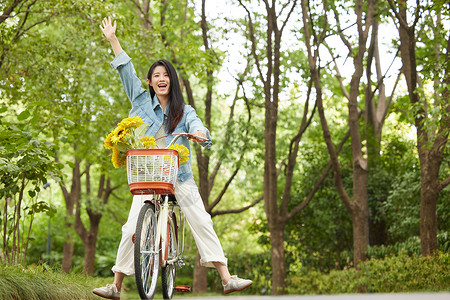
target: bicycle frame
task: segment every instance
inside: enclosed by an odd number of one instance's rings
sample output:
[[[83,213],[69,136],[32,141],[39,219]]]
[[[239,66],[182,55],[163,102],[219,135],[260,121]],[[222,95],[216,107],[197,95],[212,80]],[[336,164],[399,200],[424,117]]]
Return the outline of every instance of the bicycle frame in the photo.
[[[184,242],[185,220],[180,208],[179,214],[179,218],[182,222],[181,227],[182,230],[181,235],[181,246],[180,243],[180,234],[177,227],[177,234],[176,241],[177,239],[176,247],[176,251],[177,255],[172,259],[166,261],[166,254],[167,232],[167,226],[169,211],[169,198],[167,195],[161,200],[156,200],[162,202],[162,204],[159,204],[160,209],[159,210],[158,223],[156,241],[156,245],[155,249],[160,249],[161,253],[160,258],[160,263],[161,267],[166,267],[167,264],[172,264],[182,259],[180,257],[184,251]],[[173,205],[172,210],[173,212],[173,207],[176,205]]]
[[[172,203],[167,194],[174,193],[174,189],[176,181],[168,180],[168,187],[152,189],[156,185],[167,181],[154,180],[135,181],[143,184],[133,190],[130,185],[130,191],[138,193],[142,195],[153,195],[153,200],[146,200],[140,211],[136,227],[137,237],[134,254],[135,264],[136,282],[140,296],[144,299],[153,299],[156,289],[159,270],[161,267],[161,280],[163,296],[168,299],[172,298],[173,292],[178,289],[175,284],[176,268],[184,267],[184,263],[181,257],[184,251],[185,217],[180,207],[176,202]],[[187,133],[180,134],[170,134],[176,136],[169,145],[173,145],[180,136],[185,136],[189,139],[194,138],[198,140],[209,140]],[[191,288],[185,288],[181,291],[189,291]],[[150,155],[160,155],[158,154],[147,154]],[[130,153],[130,157],[134,156]],[[142,245],[140,241],[144,241]],[[145,220],[152,220],[148,222]],[[159,138],[165,138],[165,136]]]

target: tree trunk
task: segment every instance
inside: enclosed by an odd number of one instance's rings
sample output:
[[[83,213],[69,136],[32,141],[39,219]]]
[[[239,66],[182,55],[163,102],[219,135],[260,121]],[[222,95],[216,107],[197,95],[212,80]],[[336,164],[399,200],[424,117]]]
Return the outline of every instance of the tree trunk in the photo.
[[[63,253],[62,270],[63,273],[67,273],[71,271],[73,253],[74,249],[73,236],[72,234],[67,233],[65,238],[66,240],[64,243]],[[71,231],[73,227],[69,227],[67,223],[66,224],[66,230]]]
[[[363,146],[358,122],[359,116],[358,108],[359,86],[363,74],[364,58],[366,51],[366,45],[369,29],[372,25],[373,15],[373,8],[374,1],[369,1],[367,16],[365,23],[365,27],[363,30],[363,19],[362,17],[363,5],[362,1],[357,1],[356,7],[358,31],[359,32],[358,51],[353,60],[355,70],[350,85],[350,96],[348,104],[349,117],[349,125],[351,141],[353,172],[353,209],[351,210],[353,222],[354,264],[357,268],[358,262],[366,260],[366,253],[369,240],[369,224],[367,184],[367,161],[363,155]]]
[[[70,194],[62,181],[60,185],[64,198],[66,206],[65,230],[66,234],[65,239],[63,253],[62,272],[66,273],[70,272],[72,264],[72,258],[74,250],[73,234],[74,224],[74,212],[75,204],[81,196],[81,180],[80,165],[79,161],[75,158],[74,166],[72,170],[72,182]],[[75,143],[73,146],[75,152],[77,147]]]
[[[64,273],[70,272],[72,265],[72,258],[74,250],[73,233],[73,203],[70,198],[66,200],[66,214],[64,227],[65,229],[65,238],[63,250],[62,271]]]
[[[86,199],[88,199],[86,206],[86,211],[89,217],[89,230],[87,230],[81,218],[81,204],[79,200],[76,203],[75,230],[83,242],[84,248],[84,261],[83,270],[86,274],[91,275],[93,274],[95,265],[95,257],[97,240],[100,221],[102,217],[102,213],[97,212],[92,209],[92,203],[90,203],[91,194],[90,175],[90,164],[87,164],[85,169],[86,185]],[[103,173],[99,179],[99,184],[97,196],[97,201],[102,200],[103,204],[107,204],[109,196],[114,188],[110,188],[110,181],[108,178],[105,183],[105,176]]]
[[[194,270],[193,287],[193,292],[196,293],[206,293],[207,291],[207,268],[200,265],[200,258],[201,258],[199,253],[197,250],[196,254]]]
[[[96,247],[97,239],[98,225],[96,230],[95,233],[89,232],[87,236],[87,240],[83,242],[84,244],[84,261],[83,270],[87,275],[92,276],[94,272],[95,264],[95,259]]]
[[[425,103],[420,103],[420,91],[417,91],[417,81],[418,75],[417,71],[415,45],[416,47],[416,36],[415,31],[416,22],[411,26],[408,25],[406,5],[400,5],[398,9],[393,1],[389,0],[389,4],[399,23],[400,47],[401,57],[403,65],[402,68],[406,79],[410,101],[411,105],[418,105],[419,108],[415,114],[415,125],[417,129],[417,146],[421,169],[421,198],[420,221],[420,229],[421,247],[422,255],[426,256],[431,254],[438,249],[437,234],[437,222],[436,209],[439,193],[448,183],[448,179],[441,185],[439,181],[439,170],[443,160],[443,152],[448,139],[448,131],[450,107],[448,105],[448,88],[444,89],[441,105],[445,108],[445,113],[439,127],[431,130],[426,126],[426,122],[429,117]],[[446,64],[449,62],[450,38],[447,42]],[[445,77],[444,81],[447,85],[450,81],[447,67],[445,70]]]
[[[438,250],[437,231],[437,220],[436,209],[439,192],[438,186],[439,184],[439,169],[442,161],[442,157],[436,157],[424,149],[420,150],[423,154],[419,155],[421,158],[421,187],[420,218],[420,228],[421,250],[423,256],[427,256],[431,255]]]
[[[381,71],[380,58],[378,46],[378,20],[374,17],[370,46],[368,50],[366,69],[367,84],[365,100],[365,129],[367,144],[368,174],[368,182],[371,182],[372,177],[377,175],[376,171],[380,166],[380,155],[382,135],[382,130],[389,103],[386,104],[385,88]],[[386,243],[387,237],[387,231],[385,215],[381,206],[386,201],[387,195],[383,195],[377,198],[373,194],[369,199],[369,241],[370,245],[382,245]],[[377,79],[377,86],[375,90],[372,89],[372,77],[374,73],[372,69],[373,61],[375,64],[375,68]],[[375,101],[375,94],[378,89],[378,102]]]
[[[73,240],[74,236],[73,234],[74,224],[74,208],[75,198],[79,196],[79,188],[81,184],[79,174],[79,164],[77,161],[73,170],[72,189],[70,193],[69,193],[63,189],[63,192],[66,204],[65,230],[65,240],[64,244],[63,253],[62,272],[66,273],[70,272],[72,265],[72,258],[74,250],[74,244]]]
[[[367,196],[365,202],[363,196],[358,202],[358,196],[354,193],[354,212],[352,215],[353,237],[353,242],[354,254],[353,258],[354,262],[354,266],[358,266],[359,262],[366,260],[367,256],[367,248],[369,240],[369,228],[368,217]]]
[[[282,295],[286,293],[286,265],[284,243],[284,224],[278,224],[280,225],[271,228],[270,231],[271,240],[272,270],[272,295]]]

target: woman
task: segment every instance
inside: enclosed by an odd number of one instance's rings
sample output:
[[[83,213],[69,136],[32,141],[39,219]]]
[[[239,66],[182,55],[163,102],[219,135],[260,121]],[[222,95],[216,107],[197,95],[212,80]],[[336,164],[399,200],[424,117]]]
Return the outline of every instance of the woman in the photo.
[[[136,73],[129,57],[123,50],[115,34],[116,28],[116,22],[112,23],[110,17],[103,19],[100,27],[105,37],[109,40],[115,54],[115,58],[110,65],[118,71],[126,93],[132,104],[130,116],[140,116],[145,122],[149,124],[146,135],[158,137],[173,133],[188,132],[202,138],[192,138],[196,142],[200,142],[203,146],[210,147],[210,142],[204,142],[210,139],[209,131],[205,128],[192,107],[184,104],[183,98],[177,75],[173,66],[166,60],[157,61],[150,68],[147,77],[150,93],[141,87],[141,82]],[[193,179],[190,158],[188,164],[180,166],[175,191],[175,195],[192,231],[197,247],[201,256],[201,266],[215,267],[218,271],[221,278],[225,294],[241,290],[251,285],[253,281],[241,279],[234,275],[230,275],[220,242],[214,230],[210,215],[206,212],[197,187]],[[123,279],[126,275],[134,276],[133,248],[132,237],[135,231],[136,221],[143,202],[141,196],[134,196],[127,222],[122,228],[122,237],[119,247],[115,265],[112,269],[115,275],[113,284],[109,284],[105,287],[93,289],[94,293],[105,298],[114,299],[120,299],[120,292]],[[159,147],[164,147],[171,142],[172,137],[160,139]],[[182,144],[190,149],[188,138],[182,137]]]

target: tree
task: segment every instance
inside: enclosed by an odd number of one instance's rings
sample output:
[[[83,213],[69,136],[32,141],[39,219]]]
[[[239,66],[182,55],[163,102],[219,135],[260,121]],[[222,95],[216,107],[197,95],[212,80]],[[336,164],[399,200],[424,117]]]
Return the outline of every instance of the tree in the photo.
[[[39,131],[35,130],[26,121],[36,122],[36,118],[29,118],[33,115],[27,110],[23,110],[17,117],[17,121],[7,121],[8,117],[2,116],[0,123],[0,137],[2,141],[0,148],[0,202],[2,209],[0,216],[1,226],[0,231],[2,238],[2,250],[0,254],[0,262],[10,264],[26,264],[28,245],[34,218],[37,213],[44,212],[50,215],[55,211],[44,201],[38,201],[38,196],[43,184],[47,183],[48,177],[59,181],[61,177],[60,169],[62,166],[55,163],[53,157],[54,145],[40,140],[38,136]],[[5,107],[1,107],[1,114],[9,110]]]
[[[357,1],[355,8],[358,37],[357,49],[355,51],[340,29],[338,13],[335,14],[340,37],[349,50],[349,56],[353,58],[354,72],[351,79],[349,93],[343,88],[344,95],[348,98],[348,121],[351,141],[353,176],[353,200],[349,195],[344,187],[336,149],[333,143],[325,115],[322,96],[322,86],[320,78],[320,68],[317,64],[319,53],[318,48],[325,36],[327,23],[327,15],[325,14],[321,33],[316,33],[313,26],[311,34],[308,23],[311,18],[306,1],[302,1],[302,8],[306,45],[307,43],[309,65],[316,92],[319,114],[323,131],[323,135],[329,152],[333,167],[335,183],[340,197],[352,217],[353,235],[354,265],[357,266],[359,261],[366,259],[366,253],[369,240],[369,219],[367,185],[367,161],[364,157],[362,140],[358,121],[360,116],[360,111],[358,107],[359,87],[364,69],[364,59],[369,31],[373,23],[375,1],[369,1],[366,7],[362,1]],[[329,11],[327,3],[323,2],[323,11]],[[313,54],[311,38],[316,46]]]
[[[60,147],[53,155],[57,160],[72,169],[71,192],[66,188],[67,178],[63,179],[60,183],[66,202],[67,219],[65,232],[66,236],[62,269],[66,272],[70,271],[73,251],[73,228],[80,235],[85,246],[85,254],[84,269],[87,273],[92,274],[94,266],[97,231],[101,216],[101,206],[98,202],[106,202],[113,189],[106,171],[91,173],[92,166],[104,164],[104,151],[100,149],[101,155],[96,154],[101,147],[101,137],[106,135],[107,129],[117,122],[116,118],[117,108],[108,110],[112,106],[108,98],[98,94],[104,83],[108,82],[106,73],[98,65],[104,61],[104,51],[98,52],[96,44],[92,42],[92,30],[98,31],[98,27],[92,25],[89,13],[91,6],[79,1],[75,4],[50,1],[43,4],[36,1],[25,1],[9,11],[16,13],[10,17],[20,21],[17,29],[13,26],[11,42],[3,50],[2,66],[9,74],[2,83],[6,95],[10,95],[10,105],[22,104],[25,108],[34,109],[33,102],[40,103],[33,125],[45,139],[51,140]],[[90,193],[93,178],[98,179],[98,201]],[[86,208],[90,224],[88,230],[83,224],[83,211]],[[64,18],[64,30],[60,30],[61,14]],[[86,193],[82,193],[82,185],[86,183]],[[73,146],[73,151],[66,147],[66,142]],[[46,23],[50,17],[54,18],[54,23]],[[70,162],[70,155],[73,155],[73,162]],[[27,99],[39,99],[39,101],[31,101]],[[86,172],[79,172],[81,167]],[[87,177],[83,182],[82,176]],[[53,10],[47,9],[54,6]],[[24,36],[28,38],[18,39]]]
[[[448,87],[450,83],[450,62],[449,58],[450,44],[450,37],[442,25],[441,8],[445,6],[444,2],[432,1],[425,3],[418,2],[411,17],[414,19],[410,25],[408,8],[405,1],[401,1],[397,4],[389,0],[389,4],[398,29],[400,40],[399,48],[403,65],[402,70],[406,80],[411,107],[413,112],[414,124],[417,130],[417,148],[419,155],[421,175],[420,208],[420,234],[422,256],[430,255],[438,249],[437,234],[437,224],[436,207],[440,192],[450,184],[450,176],[440,180],[439,173],[447,146],[450,124],[450,91]],[[429,42],[436,46],[419,56],[417,49],[417,38],[424,39],[431,30],[433,38]],[[423,89],[423,81],[433,81],[433,93],[430,98]],[[422,25],[419,24],[422,14],[431,8],[425,21]],[[426,67],[421,73],[417,70],[421,60]],[[440,50],[442,46],[446,47],[445,57]],[[433,57],[429,63],[425,57]],[[440,86],[441,81],[445,86]]]
[[[266,11],[266,25],[263,46],[264,50],[259,49],[258,45],[261,41],[257,35],[257,28],[255,24],[254,17],[243,1],[239,1],[240,5],[246,10],[249,30],[249,38],[251,45],[251,52],[256,68],[258,78],[263,84],[264,110],[265,114],[264,147],[265,151],[264,166],[264,204],[270,236],[272,267],[272,294],[284,294],[286,287],[286,260],[284,243],[285,239],[284,233],[287,223],[296,215],[307,206],[331,169],[331,164],[324,168],[321,175],[303,200],[293,199],[292,190],[300,142],[306,130],[310,124],[316,108],[316,102],[313,108],[309,109],[312,81],[309,81],[307,94],[297,130],[289,140],[288,150],[286,156],[277,167],[279,157],[276,152],[281,153],[280,149],[283,144],[277,138],[277,130],[280,96],[281,91],[283,87],[282,83],[286,76],[281,71],[282,54],[281,50],[283,32],[297,5],[297,1],[283,3],[278,10],[278,3],[263,1]],[[278,192],[280,186],[278,182],[282,183],[282,193]],[[294,62],[301,65],[301,59]],[[286,64],[286,70],[292,67]],[[285,176],[280,176],[282,169]],[[296,57],[292,53],[291,58]]]
[[[92,41],[93,31],[98,32],[98,27],[90,26],[92,21],[87,14],[84,19],[76,21],[85,24],[84,31],[68,26],[68,30],[78,31],[77,38],[73,38],[69,41],[63,40],[59,42],[71,57],[71,64],[65,66],[65,70],[68,74],[68,80],[73,82],[65,92],[65,101],[59,103],[61,109],[66,108],[65,114],[73,122],[67,128],[68,144],[73,149],[67,148],[65,153],[57,152],[57,160],[67,160],[72,173],[70,177],[61,181],[60,186],[66,205],[66,230],[67,238],[64,245],[64,254],[62,268],[63,272],[69,272],[72,266],[72,258],[74,246],[72,234],[73,228],[83,242],[84,250],[84,258],[83,271],[90,275],[94,273],[96,247],[98,231],[104,208],[107,204],[114,190],[124,183],[126,177],[124,170],[115,173],[111,171],[112,165],[107,159],[107,155],[102,142],[110,129],[114,127],[125,113],[127,106],[122,105],[123,101],[112,96],[121,86],[110,87],[108,83],[109,73],[104,70],[108,65],[105,61],[106,48],[100,46],[100,36]],[[73,74],[90,80],[76,81]],[[75,44],[77,49],[83,49],[74,54],[70,50]],[[56,136],[64,133],[55,129],[53,134]],[[114,181],[114,175],[119,178]],[[98,190],[94,195],[93,189]]]

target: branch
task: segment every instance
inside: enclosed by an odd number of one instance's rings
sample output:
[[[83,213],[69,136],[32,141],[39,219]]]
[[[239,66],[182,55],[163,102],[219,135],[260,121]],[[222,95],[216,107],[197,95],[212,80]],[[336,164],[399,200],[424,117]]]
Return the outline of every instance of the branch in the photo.
[[[445,109],[445,113],[442,116],[441,124],[436,136],[433,147],[437,151],[444,152],[444,146],[448,141],[450,122],[450,91],[449,87],[450,83],[450,53],[449,55],[450,47],[450,34],[447,43],[445,62],[444,64],[445,66],[445,77],[444,81],[445,87],[442,93],[442,100],[440,106]]]
[[[416,6],[415,15],[415,19],[413,23],[412,28],[416,28],[415,27],[417,24],[421,16],[420,11],[421,9],[420,0],[416,0]]]
[[[249,34],[252,46],[251,53],[252,53],[255,60],[255,63],[257,67],[258,72],[262,82],[265,84],[265,82],[270,79],[268,77],[266,81],[263,75],[258,57],[256,53],[256,42],[254,32],[253,24],[250,11],[247,8],[242,2],[243,1],[239,0],[238,1],[242,7],[246,10],[249,20],[249,30],[250,30]]]
[[[343,31],[341,28],[340,23],[339,14],[335,8],[333,6],[333,11],[336,19],[336,23],[338,28],[338,33],[341,39],[346,46],[351,56],[353,52],[352,47],[352,46],[348,40],[346,38],[343,33]],[[348,27],[348,28],[356,24],[356,23]]]
[[[243,82],[246,74],[249,68],[250,64],[248,58],[247,64],[244,70],[237,79],[235,78],[237,82],[236,92],[234,97],[233,102],[230,108],[230,113],[228,118],[229,122],[227,124],[226,134],[224,139],[225,141],[223,147],[226,147],[231,139],[230,135],[232,131],[228,129],[231,127],[234,116],[234,108],[237,101],[239,97],[239,87],[242,87],[244,96],[243,97],[247,107],[248,117],[247,124],[249,124],[251,120],[251,112],[248,104],[248,100],[245,95],[245,92],[243,86]],[[215,179],[220,168],[222,163],[223,158],[226,154],[222,155],[224,156],[219,157],[218,162],[210,176],[209,181],[209,193],[212,190]],[[244,154],[247,147],[245,145],[241,152],[241,156],[238,161],[240,162],[243,158],[243,154]],[[248,134],[248,126],[244,126],[245,130],[245,136],[249,135]]]
[[[63,177],[59,183],[59,185],[62,191],[66,206],[67,208],[69,196],[69,193],[65,185],[64,181]],[[55,162],[58,163],[60,162],[58,153],[59,152],[55,151]]]
[[[262,196],[249,205],[239,209],[234,209],[226,210],[211,212],[211,217],[213,217],[219,215],[229,214],[236,213],[240,213],[254,206],[264,199],[264,196]]]
[[[237,174],[240,168],[240,166],[238,166],[234,171],[233,173],[227,181],[219,194],[213,203],[208,206],[207,210],[210,211],[220,202],[223,196],[227,190],[229,186]]]
[[[396,80],[394,84],[392,92],[390,97],[388,97],[388,102],[385,108],[385,113],[384,111],[383,115],[386,116],[388,111],[394,95],[395,91],[400,80],[401,74],[402,74],[401,71],[400,71],[397,76]]]
[[[294,169],[299,148],[299,142],[302,136],[306,129],[310,124],[314,115],[316,107],[316,103],[315,103],[313,111],[307,121],[307,117],[308,109],[312,86],[312,80],[310,80],[308,86],[307,98],[305,102],[303,114],[300,127],[297,135],[293,137],[290,144],[288,158],[288,163],[286,169],[286,179],[283,197],[282,199],[281,208],[280,212],[282,217],[286,215],[290,199],[291,191]]]
[[[335,65],[336,75],[336,77],[338,80],[339,81],[341,90],[346,99],[348,100],[350,99],[350,95],[348,91],[347,91],[343,82],[343,79],[341,74],[335,57],[333,53],[330,48],[326,42],[323,43],[329,51],[330,54]]]
[[[294,0],[294,2],[285,20],[284,21],[280,30],[280,32],[283,32],[284,28],[285,28],[286,24],[290,17],[297,3],[297,0]],[[284,9],[289,3],[291,1],[288,1],[283,7],[280,13],[280,16],[281,14]]]
[[[187,79],[182,78],[183,82],[186,89],[186,92],[188,100],[188,104],[194,108],[195,110],[196,108],[194,100],[193,93],[192,89],[190,85],[190,81]]]
[[[129,0],[125,0],[125,2],[130,9],[132,10],[133,14],[140,18],[142,21],[142,15],[144,14],[142,10],[142,9],[137,1]]]
[[[444,188],[450,184],[450,177],[447,177],[446,179],[439,183],[438,190],[438,191],[442,191]]]
[[[290,211],[286,217],[287,221],[288,220],[305,208],[309,203],[327,176],[332,166],[332,162],[330,161],[322,174],[322,175],[316,183],[311,191],[305,200]],[[338,155],[343,147],[343,146],[350,136],[350,131],[347,131],[347,132],[340,144],[337,150]]]
[[[23,1],[24,0],[15,0],[12,4],[4,9],[2,15],[0,17],[0,24],[6,20],[7,18],[11,17],[11,14],[14,10],[17,5]]]
[[[393,0],[388,0],[389,6],[390,4],[391,9],[394,13],[396,17],[399,22],[401,27],[402,27],[406,30],[410,29],[409,28],[408,24],[407,24],[406,20],[404,20],[402,16],[398,13],[396,8],[397,8],[394,3]]]

